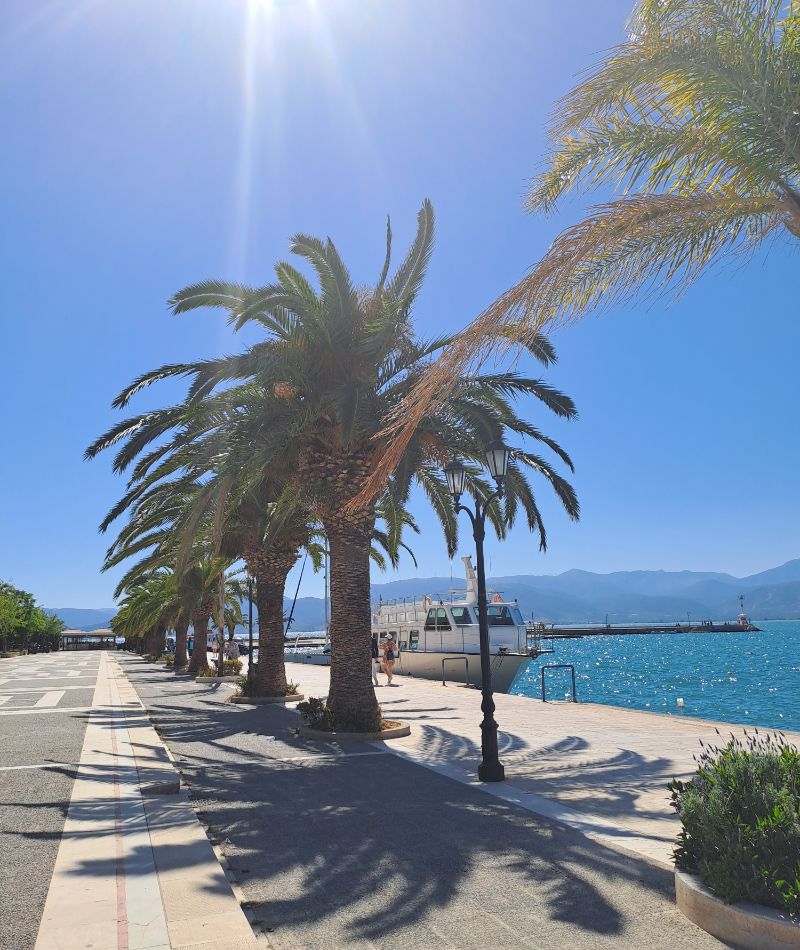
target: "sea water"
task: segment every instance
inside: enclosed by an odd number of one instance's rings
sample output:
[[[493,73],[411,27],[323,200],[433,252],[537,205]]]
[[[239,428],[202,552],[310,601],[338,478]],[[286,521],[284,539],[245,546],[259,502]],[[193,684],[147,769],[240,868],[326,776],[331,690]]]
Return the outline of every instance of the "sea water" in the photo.
[[[520,695],[541,696],[541,666],[550,663],[574,664],[578,700],[675,715],[682,715],[800,732],[800,621],[765,621],[756,623],[761,632],[667,634],[587,637],[579,640],[552,640],[555,652],[533,660],[521,669],[509,692]],[[571,690],[569,670],[551,670],[546,675],[548,699],[563,699]]]

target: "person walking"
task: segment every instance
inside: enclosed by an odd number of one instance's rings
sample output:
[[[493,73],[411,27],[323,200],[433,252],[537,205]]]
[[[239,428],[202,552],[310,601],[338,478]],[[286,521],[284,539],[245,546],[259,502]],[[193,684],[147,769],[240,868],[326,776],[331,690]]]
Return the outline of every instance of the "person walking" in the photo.
[[[391,633],[386,635],[384,643],[384,656],[383,669],[387,676],[387,685],[392,687],[393,670],[398,654],[397,648]]]
[[[377,687],[381,685],[378,680],[377,675],[379,668],[379,662],[380,652],[377,635],[373,633],[371,639],[371,654],[372,658],[371,663],[372,679],[373,685]]]

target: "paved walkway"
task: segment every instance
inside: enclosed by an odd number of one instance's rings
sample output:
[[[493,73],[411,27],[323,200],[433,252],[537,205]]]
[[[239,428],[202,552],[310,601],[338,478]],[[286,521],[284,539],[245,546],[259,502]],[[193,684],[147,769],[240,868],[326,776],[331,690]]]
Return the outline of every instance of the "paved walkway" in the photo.
[[[489,785],[478,783],[475,777],[480,756],[481,695],[477,690],[426,680],[395,676],[396,688],[383,686],[376,691],[386,718],[412,722],[411,736],[389,742],[391,750],[436,771],[537,813],[560,821],[615,847],[622,847],[666,867],[672,867],[671,854],[679,826],[665,787],[672,777],[686,777],[694,771],[693,755],[700,750],[700,742],[719,743],[716,727],[727,737],[732,732],[741,735],[742,728],[692,718],[626,710],[595,704],[545,703],[526,697],[495,694],[501,758],[506,770],[506,783]],[[323,697],[328,690],[329,668],[304,664],[287,664],[289,678],[299,683],[303,694]],[[800,747],[800,734],[785,734]]]
[[[178,793],[180,782],[173,765],[113,654],[102,653],[85,738],[36,943],[36,950],[169,950],[173,948],[204,950],[255,950],[259,945],[185,793]]]
[[[299,738],[297,712],[277,706],[245,707],[227,703],[232,687],[181,679],[131,656],[122,664],[177,761],[199,815],[221,847],[256,920],[279,950],[454,948],[458,950],[505,948],[592,950],[605,947],[644,950],[711,950],[722,945],[687,921],[675,908],[672,873],[658,864],[615,849],[522,807],[442,774],[443,758],[427,769],[407,757],[416,749],[396,743],[340,743]],[[471,740],[460,734],[461,704],[475,732],[474,693],[419,681],[394,688],[380,690],[387,714],[414,720],[418,743],[428,756],[457,753],[456,768],[467,774],[472,763]],[[323,692],[327,670],[300,666],[289,673],[311,692]],[[573,707],[558,707],[561,717],[575,711]],[[525,745],[506,739],[508,751]]]

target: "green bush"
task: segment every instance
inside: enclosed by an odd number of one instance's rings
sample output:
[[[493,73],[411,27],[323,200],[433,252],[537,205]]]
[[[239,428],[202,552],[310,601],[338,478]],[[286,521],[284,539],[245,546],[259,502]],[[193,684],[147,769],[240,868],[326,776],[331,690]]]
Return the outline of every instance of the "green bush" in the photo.
[[[747,901],[775,908],[789,914],[800,915],[800,753],[780,735],[761,734],[756,730],[741,741],[732,736],[724,747],[704,746],[696,760],[699,768],[688,782],[673,780],[669,785],[672,803],[679,815],[682,827],[674,855],[679,868],[699,875],[705,884],[727,903]]]
[[[249,683],[247,675],[240,675],[237,681],[237,686],[239,695],[245,696],[249,695]]]
[[[335,729],[335,717],[332,709],[328,708],[324,699],[311,697],[306,701],[298,703],[297,709],[301,714],[308,726],[314,729],[333,732]]]
[[[325,699],[312,697],[305,701],[298,703],[296,708],[301,714],[307,725],[312,728],[325,731],[354,732],[378,732],[384,724],[378,717],[365,731],[362,723],[358,720],[336,714],[333,709],[327,707]],[[287,695],[291,693],[291,687]]]
[[[242,666],[241,660],[228,659],[223,661],[223,676],[241,674]],[[215,677],[219,675],[218,670],[218,664],[216,663],[206,669],[202,670],[198,673],[198,677]]]

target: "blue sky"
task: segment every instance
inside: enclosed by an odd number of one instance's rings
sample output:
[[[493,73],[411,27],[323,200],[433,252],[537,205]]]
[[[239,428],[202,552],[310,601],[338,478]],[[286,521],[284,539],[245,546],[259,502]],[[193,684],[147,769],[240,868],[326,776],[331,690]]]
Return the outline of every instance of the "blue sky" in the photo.
[[[178,287],[211,275],[264,283],[295,231],[332,235],[359,283],[374,280],[380,269],[385,215],[391,214],[398,249],[410,239],[420,201],[430,196],[437,212],[438,243],[415,317],[426,334],[459,328],[523,274],[562,226],[577,219],[582,204],[570,201],[549,220],[522,213],[525,186],[545,151],[544,127],[554,103],[598,53],[621,39],[632,2],[571,3],[339,0],[247,3],[243,0],[4,0],[0,38],[0,107],[6,118],[1,187],[2,437],[0,460],[0,576],[27,588],[48,606],[108,606],[116,575],[98,573],[106,544],[95,527],[123,488],[106,458],[84,463],[83,448],[118,418],[109,402],[126,381],[159,363],[233,351],[239,347],[216,314],[169,317],[165,301]],[[551,540],[546,556],[522,529],[487,551],[493,573],[556,573],[566,569],[691,568],[750,573],[798,556],[797,424],[800,389],[795,257],[787,240],[743,265],[714,272],[673,306],[633,307],[589,319],[554,335],[561,359],[548,378],[575,398],[581,418],[570,425],[529,410],[573,455],[583,517],[571,525],[543,489],[540,494]],[[416,511],[425,533],[413,541],[420,568],[405,560],[398,577],[449,573],[440,537],[421,504]],[[166,385],[136,403],[136,410],[179,398],[179,388]],[[317,593],[322,580],[311,578],[302,592]]]

